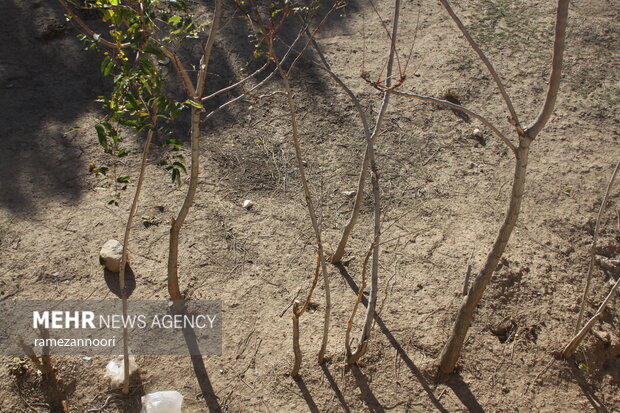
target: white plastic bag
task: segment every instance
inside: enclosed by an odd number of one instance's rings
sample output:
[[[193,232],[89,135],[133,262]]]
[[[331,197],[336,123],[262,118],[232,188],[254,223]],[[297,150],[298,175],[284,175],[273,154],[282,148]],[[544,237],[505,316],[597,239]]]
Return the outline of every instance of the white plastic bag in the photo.
[[[124,377],[124,357],[120,355],[109,362],[106,367],[106,371],[105,376],[110,378],[111,382],[111,388],[117,388],[122,385]],[[130,376],[137,370],[137,366],[135,356],[130,354],[129,357],[129,372]]]
[[[183,397],[178,391],[161,391],[159,392],[151,393],[141,397],[142,407],[141,413],[182,413],[181,409],[183,401]]]

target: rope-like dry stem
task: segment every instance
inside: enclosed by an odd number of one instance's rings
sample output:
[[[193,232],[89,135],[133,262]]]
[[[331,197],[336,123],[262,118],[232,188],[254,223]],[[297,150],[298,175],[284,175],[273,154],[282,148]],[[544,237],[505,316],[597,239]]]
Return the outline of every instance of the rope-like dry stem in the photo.
[[[324,280],[326,305],[325,306],[324,327],[321,347],[319,351],[318,358],[319,363],[325,362],[325,355],[328,341],[330,320],[331,316],[331,298],[329,278],[326,265],[321,238],[321,232],[308,184],[303,163],[301,148],[299,141],[299,137],[298,126],[296,116],[296,107],[293,98],[293,93],[288,78],[287,73],[283,70],[280,60],[274,55],[272,43],[270,41],[270,53],[273,61],[276,63],[278,71],[285,87],[292,129],[292,137],[295,153],[298,171],[302,185],[306,202],[312,225],[314,230],[318,248],[318,253]]]
[[[609,194],[617,173],[620,166],[620,160],[616,165],[607,186],[597,217],[594,229],[592,245],[590,251],[590,257],[589,264],[586,276],[586,283],[584,288],[580,310],[575,330],[576,335],[579,331],[583,319],[583,315],[585,311],[585,307],[587,302],[587,297],[589,293],[593,269],[595,262],[595,255],[599,232],[600,222],[602,214],[607,204]]]
[[[562,355],[565,358],[571,358],[577,348],[585,336],[592,328],[595,322],[602,316],[605,309],[611,299],[616,291],[617,291],[620,284],[620,278],[614,283],[614,284],[610,291],[602,303],[599,307],[595,315],[593,316],[564,349]]]
[[[125,287],[125,276],[127,261],[131,228],[137,208],[142,187],[144,180],[150,147],[154,135],[157,122],[157,114],[155,111],[151,116],[152,124],[148,131],[142,155],[141,164],[135,192],[125,230],[123,241],[123,246],[119,276],[119,288],[121,293],[123,317],[126,319],[128,315],[128,310],[127,293]],[[124,377],[122,390],[124,394],[128,394],[129,390],[129,353],[128,346],[129,336],[127,326],[123,325],[123,332]]]

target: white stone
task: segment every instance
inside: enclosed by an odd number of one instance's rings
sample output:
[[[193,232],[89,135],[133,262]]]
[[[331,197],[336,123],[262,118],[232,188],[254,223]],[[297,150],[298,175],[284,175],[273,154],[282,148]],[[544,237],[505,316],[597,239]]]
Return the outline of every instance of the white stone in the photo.
[[[477,128],[475,130],[474,128],[473,135],[476,137],[481,138],[483,135],[481,130]]]
[[[104,265],[109,271],[117,273],[120,272],[120,268],[122,256],[123,246],[118,240],[110,239],[105,243],[101,249],[100,254],[100,264]]]
[[[243,208],[247,209],[248,211],[254,205],[253,201],[252,201],[248,199],[243,202]]]
[[[347,197],[353,197],[358,192],[354,191],[344,191],[341,193]]]

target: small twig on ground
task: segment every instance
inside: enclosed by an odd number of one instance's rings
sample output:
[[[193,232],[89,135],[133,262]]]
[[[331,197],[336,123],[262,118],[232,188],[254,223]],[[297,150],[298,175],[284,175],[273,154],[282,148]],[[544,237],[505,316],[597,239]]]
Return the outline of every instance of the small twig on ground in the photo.
[[[85,413],[95,413],[101,411],[107,407],[111,400],[116,396],[113,395],[109,395],[111,396],[108,396],[101,407],[97,408],[90,409]]]
[[[467,296],[468,292],[469,281],[471,274],[472,269],[472,265],[470,264],[468,264],[463,284],[463,289],[462,294],[463,296]]]
[[[546,365],[544,369],[539,372],[534,379],[526,388],[523,394],[526,395],[532,385],[536,384],[536,380],[537,382],[541,376],[555,363],[556,359],[557,358],[552,358],[551,362]]]

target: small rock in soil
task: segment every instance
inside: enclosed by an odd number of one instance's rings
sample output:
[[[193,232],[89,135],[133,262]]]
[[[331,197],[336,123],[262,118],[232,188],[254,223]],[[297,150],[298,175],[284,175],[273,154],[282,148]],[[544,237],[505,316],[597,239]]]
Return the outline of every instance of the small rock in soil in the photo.
[[[100,252],[100,264],[104,265],[109,271],[117,273],[120,272],[120,262],[121,264],[123,246],[119,241],[112,239],[106,242],[103,246]]]

